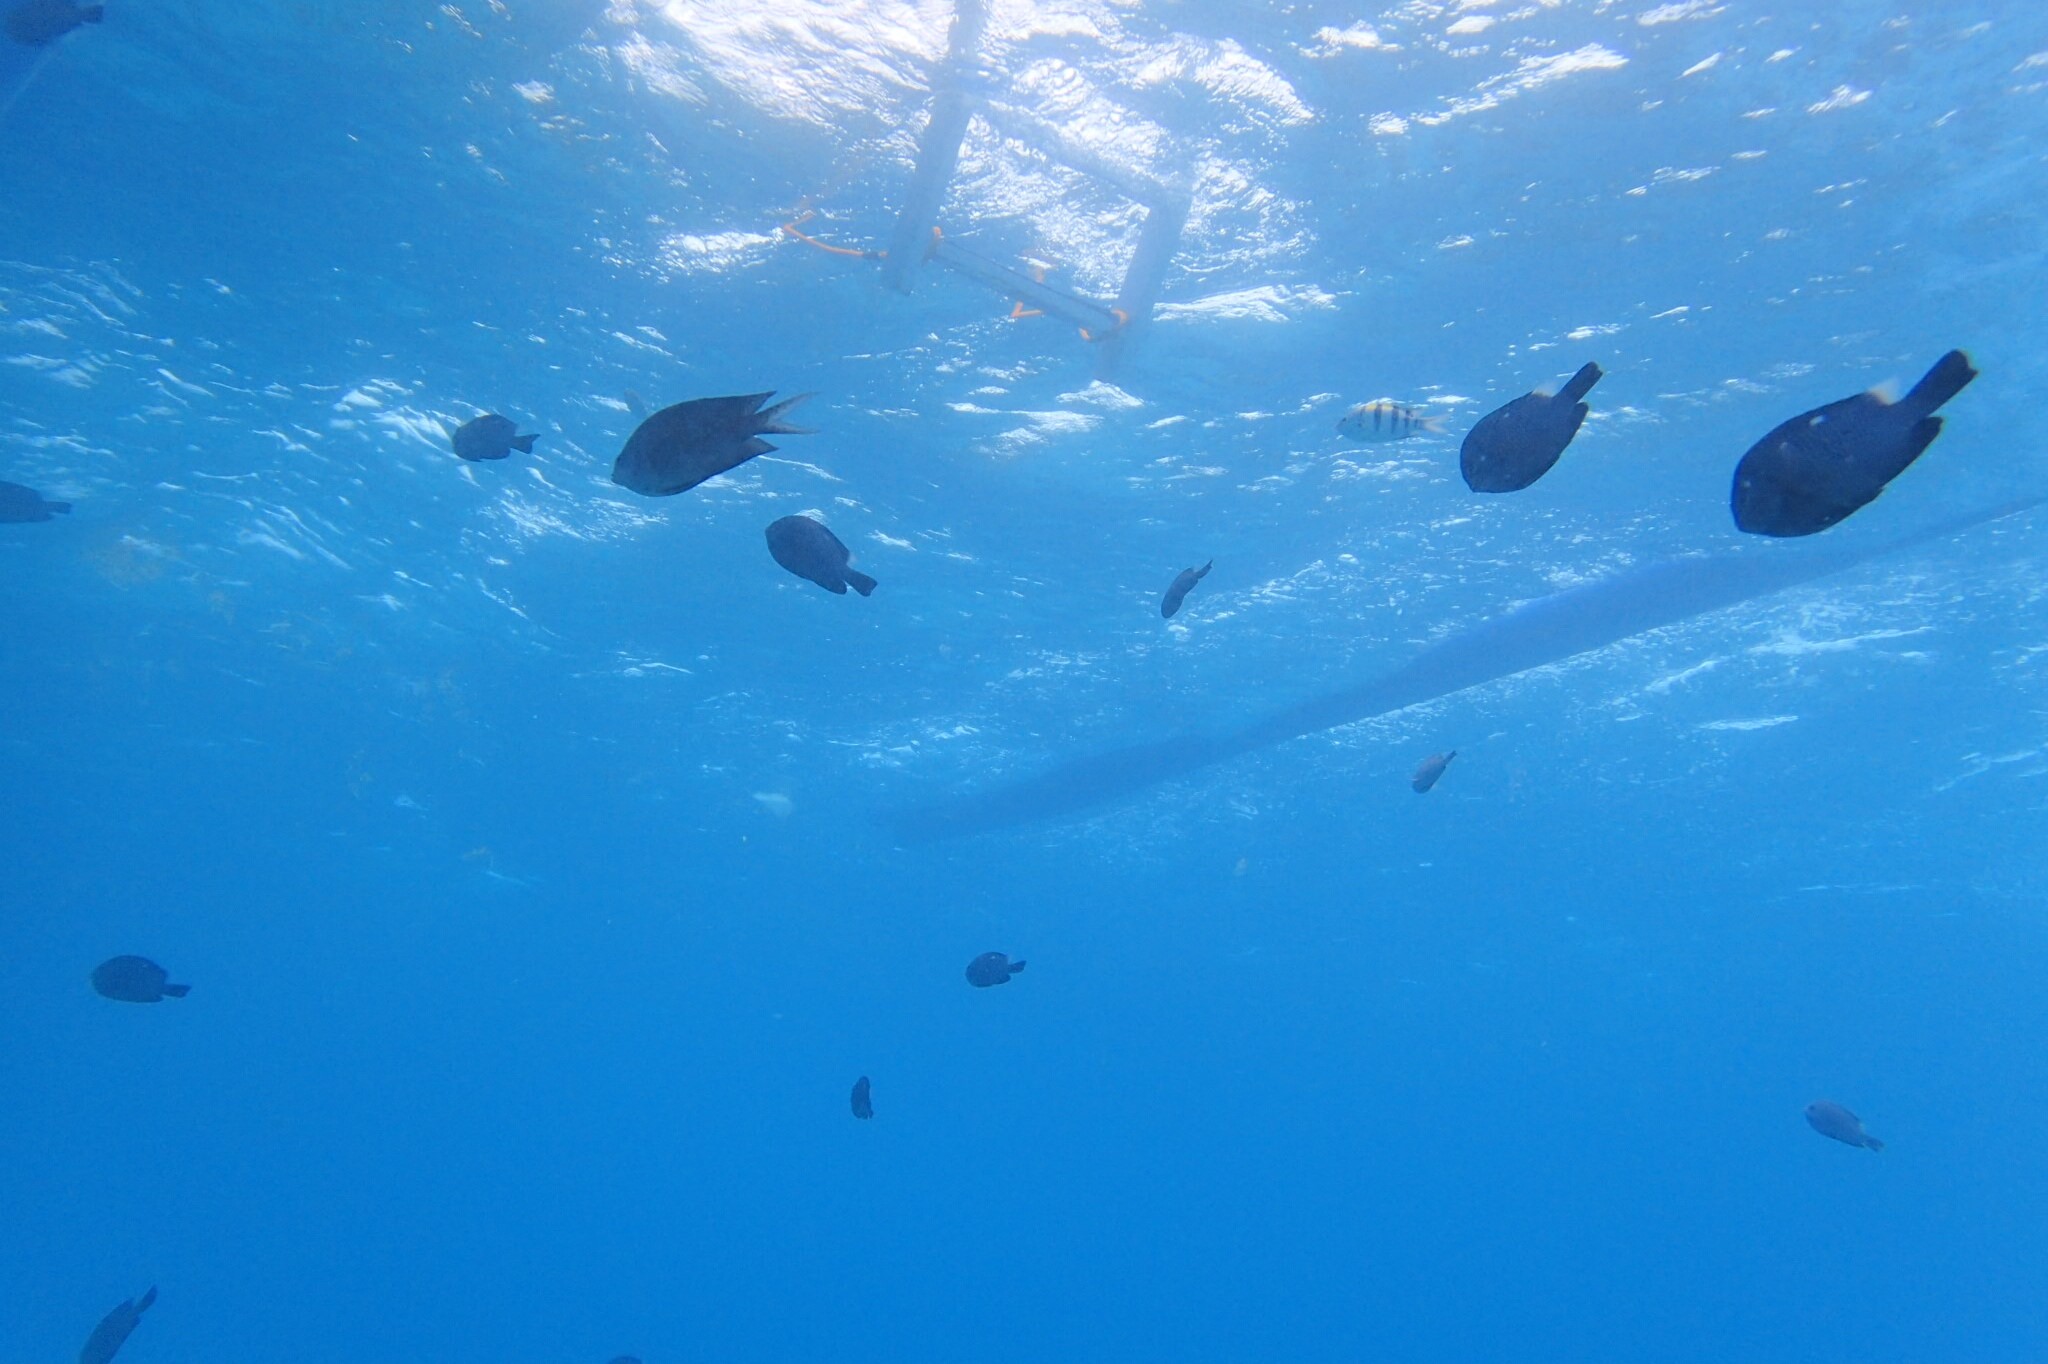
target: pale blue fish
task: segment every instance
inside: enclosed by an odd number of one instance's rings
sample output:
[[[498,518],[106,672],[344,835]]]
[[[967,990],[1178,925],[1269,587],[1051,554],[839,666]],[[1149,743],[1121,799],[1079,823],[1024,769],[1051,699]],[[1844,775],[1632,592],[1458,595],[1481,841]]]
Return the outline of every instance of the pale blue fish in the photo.
[[[1353,441],[1372,443],[1392,442],[1420,434],[1438,434],[1442,432],[1444,417],[1427,416],[1416,409],[1387,399],[1379,399],[1353,408],[1338,422],[1337,429],[1340,434]]]

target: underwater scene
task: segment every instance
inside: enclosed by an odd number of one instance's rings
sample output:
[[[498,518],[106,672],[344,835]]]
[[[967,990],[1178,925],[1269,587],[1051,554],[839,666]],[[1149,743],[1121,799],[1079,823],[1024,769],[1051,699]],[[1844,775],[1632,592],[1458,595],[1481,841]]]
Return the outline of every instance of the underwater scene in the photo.
[[[1973,1364],[2048,1358],[2048,538],[2048,5],[2000,0],[0,0],[0,1227],[0,1364],[766,1364],[775,1361]]]

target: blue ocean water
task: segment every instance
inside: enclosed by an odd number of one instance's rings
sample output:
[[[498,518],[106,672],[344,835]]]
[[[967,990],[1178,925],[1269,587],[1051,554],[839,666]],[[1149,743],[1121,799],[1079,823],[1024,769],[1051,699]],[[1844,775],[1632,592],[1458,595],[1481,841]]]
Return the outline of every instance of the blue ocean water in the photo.
[[[1525,601],[1696,553],[1799,551],[1737,535],[1726,502],[1735,459],[1776,422],[1967,349],[1980,370],[1931,452],[1825,543],[1876,549],[1944,520],[2045,491],[2048,12],[2027,2],[990,3],[981,39],[951,65],[942,0],[302,0],[270,5],[109,0],[104,22],[0,63],[0,476],[75,503],[68,518],[0,528],[0,1094],[0,1363],[70,1357],[110,1306],[158,1286],[123,1362],[729,1360],[2021,1360],[2048,1354],[2044,1188],[2048,617],[2040,512],[2008,518],[1416,707],[1277,744],[1060,817],[929,840],[910,818],[1132,743],[1229,730],[1372,677]],[[1105,378],[1101,344],[932,263],[894,294],[874,262],[811,247],[881,248],[909,191],[935,85],[983,99],[938,214],[945,236],[1091,300],[1117,296],[1143,226],[1132,182],[1186,194],[1191,212],[1156,301]],[[768,391],[816,393],[776,454],[660,502],[609,481],[633,403]],[[1590,359],[1605,368],[1586,429],[1535,488],[1478,498],[1458,478],[1458,437],[1483,412]],[[834,598],[775,566],[761,528],[804,510],[825,517],[881,588]],[[1447,417],[1447,435],[1356,445],[1334,431],[1349,406],[1384,396]],[[121,952],[156,958],[192,995],[143,1008],[96,997],[87,974]],[[488,409],[540,433],[533,455],[465,465],[448,433]],[[1883,1154],[1821,1139],[1801,1115],[1819,1097],[1859,1112]],[[1002,989],[970,989],[962,968],[987,949],[1030,962]],[[1216,561],[1171,622],[1156,604],[1175,572]],[[1457,749],[1440,785],[1416,796],[1415,763]],[[874,1121],[847,1112],[857,1076],[873,1078]]]

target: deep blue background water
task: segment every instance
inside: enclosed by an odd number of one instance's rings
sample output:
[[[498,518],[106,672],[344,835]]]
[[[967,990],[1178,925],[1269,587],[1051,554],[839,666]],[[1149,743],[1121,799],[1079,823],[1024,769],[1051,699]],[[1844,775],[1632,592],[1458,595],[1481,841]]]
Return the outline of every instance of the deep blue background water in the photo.
[[[167,7],[118,2],[48,59],[0,123],[0,474],[77,502],[68,521],[0,529],[0,1094],[0,1360],[66,1358],[113,1302],[161,1286],[122,1360],[1004,1359],[2018,1360],[2042,1351],[2044,1053],[2044,602],[2036,515],[1409,712],[1289,744],[1073,822],[898,848],[883,816],[1133,738],[1243,720],[1367,675],[1519,599],[1734,539],[1723,499],[1734,458],[1777,420],[1967,347],[1983,370],[1931,454],[1839,536],[1880,536],[2039,488],[2048,20],[2025,4],[1351,10],[1332,5],[999,8],[984,59],[1046,115],[1094,136],[1098,100],[1126,111],[1108,153],[1192,185],[1197,208],[1155,329],[1114,393],[1088,389],[1089,348],[956,280],[884,296],[867,270],[772,236],[809,195],[831,240],[878,242],[903,187],[945,7],[638,5]],[[1479,501],[1457,481],[1454,439],[1364,448],[1333,436],[1343,406],[1388,394],[1469,419],[1589,357],[1606,366],[1593,424],[1535,490]],[[691,496],[645,504],[607,482],[631,388],[655,403],[724,392],[815,390],[812,435]],[[1133,226],[1110,196],[978,131],[945,221],[992,253],[1055,249],[1066,283],[1113,288]],[[883,584],[872,601],[832,598],[775,570],[759,528],[817,508]],[[85,975],[114,952],[147,952],[195,990],[150,1010],[95,998]],[[543,433],[534,458],[468,469],[443,432],[483,407]],[[1889,1145],[1880,1157],[1818,1139],[1799,1112],[1822,1095],[1854,1107]],[[970,991],[960,968],[991,947],[1032,962],[1006,989]],[[1172,572],[1214,555],[1218,567],[1169,626],[1155,606]],[[1427,799],[1406,789],[1416,759],[1449,746],[1462,755]],[[875,1122],[846,1114],[856,1075],[875,1078]],[[1381,48],[1317,37],[1364,21]],[[1540,84],[1529,62],[1595,54]]]

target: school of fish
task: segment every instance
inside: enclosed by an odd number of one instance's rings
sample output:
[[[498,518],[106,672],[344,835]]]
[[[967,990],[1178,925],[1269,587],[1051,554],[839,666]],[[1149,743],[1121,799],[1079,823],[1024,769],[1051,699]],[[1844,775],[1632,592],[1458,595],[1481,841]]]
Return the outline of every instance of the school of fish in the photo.
[[[1729,503],[1736,527],[1747,534],[1794,538],[1826,531],[1869,504],[1923,454],[1943,429],[1938,412],[1978,375],[1962,350],[1950,350],[1900,399],[1869,391],[1810,409],[1777,425],[1747,450],[1735,465]],[[813,395],[804,393],[767,406],[773,392],[688,399],[649,413],[636,394],[626,398],[637,423],[612,464],[612,482],[645,498],[675,497],[775,449],[763,436],[816,433],[790,422],[789,413]],[[1590,415],[1587,397],[1604,372],[1588,361],[1554,392],[1536,388],[1477,420],[1460,444],[1459,474],[1473,493],[1493,495],[1527,490],[1555,467]],[[770,556],[782,569],[835,595],[873,595],[877,581],[852,566],[852,554],[819,516],[801,514],[779,517],[764,532]],[[185,998],[190,989],[149,958],[126,954],[105,960],[89,974],[93,991],[110,1001],[140,1005]],[[27,47],[46,47],[84,25],[103,23],[104,6],[65,0],[19,0],[5,11],[4,28],[10,40]],[[1337,424],[1338,435],[1358,442],[1393,442],[1442,433],[1446,420],[1387,398],[1352,407]],[[537,438],[498,412],[483,412],[449,433],[450,449],[463,461],[485,464],[532,452]],[[109,1364],[157,1299],[155,1287],[108,1310],[79,1351],[80,1364]],[[1815,1100],[1804,1112],[1815,1133],[1873,1153],[1885,1148],[1854,1113],[1831,1100]],[[72,506],[21,484],[0,480],[0,524],[42,523],[73,513]],[[969,960],[964,977],[977,990],[1007,984],[1027,963],[991,950]],[[1160,617],[1172,621],[1215,566],[1213,560],[1178,572],[1159,603]],[[1457,751],[1448,750],[1423,758],[1409,781],[1418,795],[1435,789]],[[850,1114],[862,1122],[875,1118],[870,1077],[862,1075],[850,1090]],[[634,1357],[620,1355],[611,1364],[639,1364]]]

